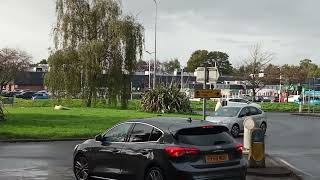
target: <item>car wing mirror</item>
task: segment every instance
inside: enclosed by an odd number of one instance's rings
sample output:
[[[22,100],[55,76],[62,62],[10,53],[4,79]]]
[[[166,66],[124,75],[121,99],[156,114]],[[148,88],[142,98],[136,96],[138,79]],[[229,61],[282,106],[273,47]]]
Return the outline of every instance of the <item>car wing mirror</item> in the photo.
[[[103,141],[103,138],[101,134],[100,134],[96,136],[95,135],[95,140],[98,141]]]

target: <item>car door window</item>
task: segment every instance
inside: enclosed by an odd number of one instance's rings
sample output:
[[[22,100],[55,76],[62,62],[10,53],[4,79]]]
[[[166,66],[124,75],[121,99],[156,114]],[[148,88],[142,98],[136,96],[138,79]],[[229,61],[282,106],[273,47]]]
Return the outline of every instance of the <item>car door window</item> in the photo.
[[[243,99],[240,99],[240,102],[243,103],[248,103],[248,101]]]
[[[132,124],[128,123],[123,123],[125,124],[121,124],[117,126],[116,126],[108,131],[103,137],[104,139],[104,141],[111,142],[125,142],[127,138],[128,132],[131,127]]]
[[[251,115],[249,109],[246,107],[244,107],[241,111],[239,115],[240,115],[240,117],[250,116]]]
[[[262,114],[262,111],[260,109],[256,108],[256,109],[258,113],[258,114]]]
[[[256,115],[259,114],[257,108],[253,107],[249,107],[250,111],[251,116],[252,115]]]
[[[142,124],[137,123],[134,127],[131,133],[129,142],[145,142],[149,141],[149,139],[151,135],[153,129],[154,128],[148,125]]]
[[[151,135],[149,141],[157,141],[162,137],[162,133],[159,129],[155,128],[154,127]]]

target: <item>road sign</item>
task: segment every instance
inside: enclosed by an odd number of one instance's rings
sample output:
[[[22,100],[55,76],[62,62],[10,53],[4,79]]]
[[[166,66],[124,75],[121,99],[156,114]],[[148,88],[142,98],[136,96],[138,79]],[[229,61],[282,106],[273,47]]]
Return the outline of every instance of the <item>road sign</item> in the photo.
[[[221,92],[221,90],[217,89],[209,90],[211,89],[196,89],[194,95],[195,98],[220,98],[222,97]]]
[[[219,76],[219,72],[217,68],[215,67],[208,67],[207,70],[207,81],[210,83],[215,83],[218,79],[220,75]],[[203,67],[198,67],[196,70],[196,81],[200,83],[204,83],[205,79],[205,68]]]

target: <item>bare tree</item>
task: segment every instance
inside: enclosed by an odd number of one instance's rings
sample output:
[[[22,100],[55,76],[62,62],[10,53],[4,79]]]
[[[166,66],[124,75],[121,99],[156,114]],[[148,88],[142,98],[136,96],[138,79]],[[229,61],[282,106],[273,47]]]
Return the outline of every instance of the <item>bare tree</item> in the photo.
[[[273,60],[274,56],[274,54],[270,52],[266,51],[263,50],[260,44],[255,44],[250,52],[250,56],[244,61],[245,65],[245,72],[243,72],[244,77],[251,89],[253,94],[254,99],[257,93],[257,92],[261,90],[265,85],[266,79],[263,72],[267,65]]]
[[[0,50],[0,94],[1,92],[3,87],[5,86],[13,80],[18,72],[20,72],[26,70],[30,65],[31,56],[30,56],[25,52],[18,49],[4,48]]]

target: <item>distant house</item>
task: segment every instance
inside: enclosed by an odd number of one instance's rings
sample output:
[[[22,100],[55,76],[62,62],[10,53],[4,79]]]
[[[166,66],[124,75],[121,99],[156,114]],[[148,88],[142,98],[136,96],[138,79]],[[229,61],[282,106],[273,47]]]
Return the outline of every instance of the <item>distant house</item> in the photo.
[[[37,91],[46,89],[45,85],[44,84],[44,77],[46,72],[20,72],[22,73],[18,73],[18,74],[14,80],[6,86],[6,90],[9,91],[20,90],[24,90]]]

